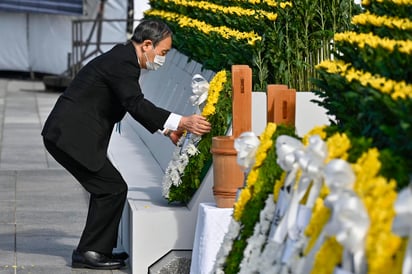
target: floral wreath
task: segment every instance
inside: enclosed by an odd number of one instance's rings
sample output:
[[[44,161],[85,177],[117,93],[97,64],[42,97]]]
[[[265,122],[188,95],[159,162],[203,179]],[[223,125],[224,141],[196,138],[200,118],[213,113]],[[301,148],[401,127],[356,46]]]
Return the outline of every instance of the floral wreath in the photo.
[[[334,269],[340,265],[345,247],[332,236],[322,238],[322,232],[326,227],[327,222],[331,220],[331,211],[324,204],[325,197],[330,194],[330,189],[324,184],[313,208],[311,219],[304,232],[305,238],[295,244],[301,244],[299,255],[294,256],[289,263],[280,263],[279,259],[282,253],[270,252],[265,251],[276,251],[269,235],[279,197],[279,190],[285,183],[285,172],[279,169],[278,160],[274,143],[278,136],[284,134],[294,136],[280,126],[269,124],[261,137],[261,143],[256,154],[256,162],[247,179],[247,185],[242,191],[234,206],[234,214],[216,259],[213,273],[264,273],[269,269],[279,269],[279,273],[333,273]],[[394,220],[396,213],[394,208],[397,197],[396,180],[384,178],[380,173],[386,162],[390,161],[384,153],[373,147],[368,139],[351,137],[347,134],[338,132],[334,127],[317,127],[303,137],[302,142],[307,148],[308,137],[316,135],[326,142],[328,154],[325,161],[329,162],[334,159],[340,159],[348,161],[357,179],[352,188],[365,207],[369,220],[368,230],[365,239],[363,251],[368,264],[369,273],[379,273],[382,269],[388,273],[401,273],[402,264],[405,254],[406,241],[393,231]],[[296,267],[306,264],[311,267],[303,272]],[[314,247],[317,240],[321,245]]]
[[[201,109],[201,115],[205,117],[212,125],[212,130],[201,137],[187,132],[184,133],[177,143],[172,159],[169,163],[164,175],[162,183],[163,187],[162,194],[169,202],[180,202],[187,203],[199,187],[212,162],[212,157],[210,150],[213,136],[225,135],[229,127],[231,119],[232,108],[231,103],[231,82],[227,80],[231,78],[230,72],[223,70],[216,74],[210,82],[207,94],[207,98],[203,107],[199,106]]]

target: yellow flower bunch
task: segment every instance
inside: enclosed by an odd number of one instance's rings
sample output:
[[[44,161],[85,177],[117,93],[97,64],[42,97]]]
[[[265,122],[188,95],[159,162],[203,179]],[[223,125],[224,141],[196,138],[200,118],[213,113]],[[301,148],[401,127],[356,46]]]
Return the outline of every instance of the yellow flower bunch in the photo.
[[[316,200],[312,211],[312,215],[310,221],[305,230],[305,234],[309,239],[308,243],[303,254],[307,255],[311,251],[322,231],[324,227],[328,221],[331,215],[330,209],[324,205],[324,199],[320,197]]]
[[[328,156],[326,160],[326,162],[328,162],[333,159],[340,158],[340,159],[347,160],[348,157],[348,153],[347,153],[351,146],[351,144],[350,140],[345,133],[337,133],[327,139],[326,144],[327,142],[328,152]]]
[[[325,70],[329,73],[333,74],[338,73],[342,76],[345,77],[348,82],[358,81],[361,85],[366,86],[370,86],[375,89],[383,93],[390,94],[393,100],[395,100],[399,98],[404,99],[408,98],[412,98],[412,85],[407,83],[403,81],[398,82],[393,80],[366,72],[352,68],[350,63],[345,63],[340,60],[332,61],[327,59],[315,67],[320,68]]]
[[[392,233],[392,223],[395,216],[394,204],[397,197],[396,186],[396,182],[392,180],[387,181],[384,177],[378,175],[381,165],[379,158],[379,152],[375,147],[364,153],[352,167],[357,178],[354,187],[355,191],[363,201],[369,216],[370,224],[366,240],[366,254],[368,265],[368,273],[372,274],[385,273],[402,273],[396,260],[396,255],[401,252],[402,242],[400,237]]]
[[[387,2],[391,2],[397,5],[411,5],[412,3],[412,1],[410,0],[386,0]],[[363,6],[369,6],[371,2],[371,0],[362,0],[362,2],[361,2]],[[376,2],[380,3],[384,2],[384,0],[376,0]]]
[[[380,47],[392,53],[395,49],[400,52],[406,54],[412,54],[412,41],[408,40],[406,41],[398,40],[394,40],[387,38],[382,38],[378,36],[371,33],[359,33],[353,32],[347,31],[349,32],[337,33],[334,36],[334,40],[338,42],[341,41],[348,42],[352,44],[355,44],[361,48],[364,48],[366,44],[371,47],[376,49],[376,48]],[[411,30],[412,28],[412,22],[411,24]]]
[[[257,10],[247,9],[239,7],[233,6],[228,6],[228,7],[211,3],[207,1],[201,1],[179,0],[162,0],[166,3],[172,3],[186,7],[191,7],[210,11],[214,13],[219,12],[226,14],[238,16],[248,16],[253,17],[256,19],[261,19],[263,16],[272,21],[275,21],[277,18],[277,14],[272,12],[268,12],[263,10]]]
[[[309,140],[310,136],[317,135],[319,135],[322,140],[324,140],[326,137],[326,133],[324,130],[326,126],[324,125],[322,126],[317,126],[311,129],[308,133],[304,135],[302,139],[302,143],[306,146],[309,144]]]
[[[260,144],[256,152],[256,159],[254,164],[250,172],[247,177],[246,188],[242,189],[239,198],[234,205],[234,212],[233,216],[235,220],[239,221],[242,214],[244,208],[246,204],[254,194],[259,193],[261,186],[257,183],[259,175],[259,167],[261,166],[267,155],[267,150],[271,148],[273,144],[272,137],[276,130],[276,124],[272,123],[268,123],[265,130],[259,138],[260,140]]]
[[[253,4],[263,4],[263,3],[271,7],[277,7],[280,5],[281,8],[283,9],[287,7],[288,6],[292,7],[292,2],[281,2],[280,4],[275,0],[232,0],[230,1],[237,2],[245,2]]]
[[[215,74],[209,85],[209,87],[207,101],[202,111],[201,115],[207,118],[208,117],[214,114],[216,110],[215,106],[218,101],[221,90],[222,91],[227,80],[227,75],[225,70],[223,70]]]
[[[400,30],[411,30],[412,28],[412,23],[409,19],[405,18],[399,18],[386,16],[380,16],[373,14],[368,11],[366,12],[352,17],[352,22],[353,24],[362,25],[366,25],[370,24],[375,26],[378,27],[384,26],[390,28],[396,28]]]
[[[260,144],[257,150],[256,155],[256,160],[254,164],[253,168],[257,168],[261,166],[263,162],[266,157],[266,153],[268,149],[272,147],[273,143],[272,138],[272,136],[276,130],[276,124],[272,123],[268,123],[264,132],[259,136],[260,142]]]
[[[292,4],[292,2],[282,2],[281,4],[280,2],[280,6],[283,10],[284,9],[289,6],[290,7],[294,6]],[[270,5],[268,6],[274,5],[272,4],[273,2],[275,6],[276,4],[277,6],[277,2],[273,1],[264,1],[266,2],[270,2],[272,3],[267,5]]]
[[[312,212],[312,216],[310,222],[307,227],[305,231],[305,235],[310,239],[306,248],[305,253],[308,253],[312,248],[320,234],[324,226],[329,219],[330,215],[330,209],[324,206],[323,200],[329,193],[328,187],[324,184],[322,187],[319,197],[316,201]],[[328,150],[328,156],[326,160],[326,163],[333,159],[339,158],[345,160],[348,158],[348,153],[347,153],[351,146],[350,138],[344,133],[336,133],[328,138],[326,142]],[[319,135],[322,139],[326,139],[326,134],[323,130],[325,126],[313,128],[309,133],[304,136],[304,139],[309,139],[309,137],[315,134]]]
[[[169,12],[161,10],[152,10],[145,11],[145,15],[151,16],[157,16],[165,19],[169,21],[174,21],[178,23],[180,27],[185,28],[183,27],[193,28],[208,35],[212,32],[216,33],[222,37],[226,39],[246,40],[249,45],[255,45],[256,41],[261,41],[262,37],[257,34],[253,32],[243,32],[239,31],[223,26],[215,27],[202,21],[197,20],[177,13]]]
[[[246,204],[250,199],[251,197],[251,193],[249,188],[243,188],[241,192],[238,199],[234,205],[234,210],[233,217],[236,221],[240,221],[240,219],[242,215],[242,213]]]
[[[410,238],[406,237],[401,239],[401,245],[398,251],[395,256],[394,261],[394,273],[400,273],[402,272],[402,268],[406,253],[407,249],[407,246],[409,239]]]
[[[335,238],[336,237],[328,237],[325,241],[316,255],[311,273],[316,274],[327,274],[334,273],[335,268],[341,261],[343,252],[343,248]]]
[[[280,178],[277,180],[276,181],[274,185],[273,196],[274,202],[276,203],[278,199],[279,195],[281,189],[284,184],[285,179],[287,174],[286,172],[283,172]]]

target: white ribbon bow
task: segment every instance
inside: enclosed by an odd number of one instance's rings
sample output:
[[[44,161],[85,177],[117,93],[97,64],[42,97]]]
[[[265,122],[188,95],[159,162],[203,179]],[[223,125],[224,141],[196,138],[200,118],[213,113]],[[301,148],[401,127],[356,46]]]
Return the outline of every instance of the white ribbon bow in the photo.
[[[253,165],[255,161],[255,157],[257,149],[260,143],[258,137],[252,132],[243,132],[239,137],[235,139],[234,144],[235,149],[237,152],[237,162],[240,167],[246,172],[250,171],[250,169]]]
[[[351,191],[356,178],[350,164],[343,160],[339,159],[333,159],[327,163],[323,170],[323,178],[325,183],[328,187],[331,193],[326,197],[325,201],[325,205],[332,209],[333,209],[334,202],[338,201],[343,197],[339,194],[347,190]],[[306,257],[304,265],[305,273],[311,271],[315,255],[318,251],[322,244],[325,238],[325,229],[323,231],[316,241],[315,245],[310,252]],[[334,273],[349,273],[346,271],[338,270]]]
[[[394,233],[402,237],[408,237],[408,243],[406,253],[404,258],[402,270],[402,274],[407,274],[412,273],[412,220],[412,191],[411,186],[408,187],[399,192],[395,205],[396,216],[395,217],[392,225],[392,229]]]
[[[313,181],[307,204],[308,207],[312,207],[316,198],[319,194],[322,182],[322,171],[325,159],[327,155],[327,147],[323,140],[317,134],[310,138],[308,147],[304,150],[303,144],[298,140],[294,138],[286,136],[282,136],[278,137],[276,144],[278,156],[278,164],[286,171],[290,171],[285,181],[285,186],[289,186],[296,178],[296,173],[300,167],[302,174],[298,183],[297,188],[293,190],[292,198],[287,211],[276,230],[274,237],[275,242],[283,243],[287,235],[293,240],[297,240],[301,235],[303,228],[299,228],[297,224],[297,219],[299,211],[299,205],[300,201],[304,196]]]
[[[325,166],[324,171],[324,182],[328,187],[331,193],[337,193],[343,190],[352,190],[356,178],[354,173],[349,163],[341,159],[334,159],[329,161],[327,165]]]
[[[309,144],[306,150],[304,155],[299,159],[299,163],[302,169],[302,180],[307,180],[309,185],[311,181],[313,183],[309,195],[306,205],[312,208],[316,200],[319,195],[322,185],[323,170],[325,165],[325,160],[328,154],[327,147],[326,143],[321,139],[319,135],[314,135],[309,138]]]
[[[209,83],[208,82],[203,76],[199,74],[195,74],[192,78],[191,87],[192,85],[192,93],[195,95],[190,96],[189,99],[193,106],[196,106],[196,110],[193,112],[201,114],[202,109],[201,105],[205,102],[208,96]],[[193,139],[193,143],[196,147],[197,143],[201,140],[201,137],[188,132],[185,137],[182,144],[180,152],[181,153],[185,150],[188,144],[190,139]]]
[[[276,143],[277,163],[284,171],[289,172],[285,180],[284,185],[285,188],[291,185],[296,176],[297,171],[299,167],[298,162],[298,157],[302,152],[304,148],[303,144],[295,138],[285,135],[281,135],[276,139]]]
[[[209,84],[207,80],[201,75],[199,74],[195,74],[192,79],[192,84],[191,82],[192,89],[192,93],[195,95],[191,95],[189,99],[193,106],[198,106],[198,107],[203,103],[205,102],[208,96]]]
[[[352,273],[357,274],[366,273],[365,246],[365,241],[370,222],[368,214],[360,198],[352,190],[343,190],[338,193],[338,197],[331,200],[325,198],[325,205],[332,208],[332,214],[331,218],[324,228],[325,235],[331,236],[335,236],[337,241],[344,247],[344,252],[342,266],[343,269]]]

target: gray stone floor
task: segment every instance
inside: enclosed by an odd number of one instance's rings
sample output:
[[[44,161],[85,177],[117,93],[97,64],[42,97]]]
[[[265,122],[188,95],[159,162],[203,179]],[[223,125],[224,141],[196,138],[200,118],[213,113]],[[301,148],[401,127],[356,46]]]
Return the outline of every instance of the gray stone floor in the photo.
[[[40,134],[43,123],[60,93],[45,91],[42,81],[28,81],[2,78],[0,82],[0,274],[25,273],[40,274],[87,273],[116,273],[131,273],[129,267],[118,271],[72,270],[70,266],[71,262],[71,252],[76,246],[85,221],[87,211],[88,195],[72,176],[50,157],[44,148]]]

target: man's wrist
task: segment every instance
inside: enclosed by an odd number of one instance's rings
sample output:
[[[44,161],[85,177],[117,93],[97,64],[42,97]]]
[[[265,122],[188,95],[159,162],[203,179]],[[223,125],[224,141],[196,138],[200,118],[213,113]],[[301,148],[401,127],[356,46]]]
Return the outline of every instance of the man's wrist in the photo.
[[[175,130],[179,127],[180,121],[182,116],[178,114],[172,113],[171,113],[166,121],[163,126],[163,128],[172,129],[170,130]]]
[[[170,136],[172,132],[173,131],[169,129],[165,129],[163,133],[164,135],[165,136],[170,137]]]
[[[182,116],[179,122],[178,126],[178,130],[182,130],[186,129],[184,127],[186,117]]]

